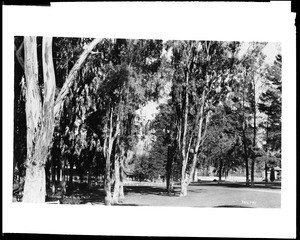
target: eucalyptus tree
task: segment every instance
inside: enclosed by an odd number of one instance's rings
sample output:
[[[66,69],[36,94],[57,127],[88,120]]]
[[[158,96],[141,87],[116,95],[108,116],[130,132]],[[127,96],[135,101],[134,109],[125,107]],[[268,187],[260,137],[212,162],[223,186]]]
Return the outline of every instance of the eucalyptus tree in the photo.
[[[113,203],[117,203],[119,198],[124,196],[122,184],[122,178],[124,163],[128,151],[130,150],[134,136],[133,122],[135,118],[135,113],[137,109],[148,101],[158,91],[159,85],[157,74],[160,63],[161,41],[150,40],[103,39],[105,40],[94,50],[88,63],[92,73],[92,77],[89,86],[87,86],[81,97],[85,107],[85,117],[81,117],[80,122],[97,135],[99,143],[97,149],[102,155],[105,160],[105,178],[104,183],[105,195],[105,202],[108,206]],[[112,195],[112,187],[114,191]]]
[[[281,101],[282,103],[281,96],[281,88],[282,90],[281,81],[281,69],[282,59],[281,55],[277,55],[273,65],[267,68],[265,75],[264,84],[266,86],[264,90],[259,97],[260,101],[258,105],[260,112],[264,113],[267,116],[266,121],[262,122],[261,126],[265,129],[265,135],[266,147],[270,149],[270,151],[276,151],[281,150]]]
[[[243,145],[244,152],[243,154],[246,172],[246,185],[249,185],[250,180],[249,177],[249,158],[251,161],[251,186],[254,186],[254,171],[256,158],[262,154],[262,153],[257,144],[258,138],[257,133],[259,117],[258,110],[258,98],[262,79],[263,79],[265,71],[264,56],[262,49],[265,47],[266,43],[249,43],[249,46],[247,50],[240,58],[236,65],[234,79],[234,83],[231,88],[232,89],[231,93],[227,95],[226,103],[232,113],[230,116],[230,120],[235,127],[235,131],[240,135]]]
[[[281,152],[281,88],[282,90],[281,81],[282,58],[279,53],[276,57],[276,59],[272,65],[268,67],[265,75],[264,82],[265,89],[259,97],[259,101],[258,106],[260,112],[265,113],[266,117],[265,121],[261,122],[260,127],[264,129],[264,148],[267,155],[265,159],[265,181],[268,181],[267,173],[268,169],[268,160],[272,159],[270,153]]]
[[[206,135],[211,114],[217,104],[224,99],[230,90],[229,85],[232,75],[239,43],[233,42],[195,41],[175,41],[166,43],[172,50],[171,64],[174,70],[171,95],[177,117],[176,123],[177,129],[177,137],[178,147],[182,163],[181,172],[181,196],[187,195],[187,187],[190,183],[197,163],[198,157]]]
[[[149,100],[158,98],[163,84],[161,80],[162,74],[161,64],[162,40],[122,40],[120,50],[120,60],[121,71],[117,74],[115,82],[121,82],[119,89],[118,111],[117,124],[119,131],[116,142],[114,162],[114,189],[112,203],[118,203],[119,198],[123,198],[124,196],[122,181],[124,169],[124,164],[130,150],[131,150],[136,139],[136,131],[134,123],[136,112],[140,107],[146,104]]]
[[[55,99],[56,85],[55,73],[52,52],[52,38],[43,37],[41,58],[42,64],[39,64],[38,58],[36,37],[24,37],[24,68],[26,84],[26,114],[27,136],[27,148],[26,171],[23,200],[25,202],[44,202],[46,193],[45,164],[47,160],[51,146],[54,129],[56,123],[54,119],[59,119],[65,98],[69,91],[70,87],[74,82],[78,70],[82,65],[92,50],[100,41],[100,39],[96,39],[91,42],[82,53],[77,61],[69,73],[63,85]],[[42,66],[43,74],[43,84],[40,88],[38,76],[39,72],[38,66]]]
[[[251,186],[254,186],[254,173],[256,158],[262,154],[261,150],[259,149],[257,144],[258,140],[257,136],[258,122],[260,121],[258,111],[258,95],[260,90],[261,82],[263,78],[265,69],[264,60],[265,56],[262,51],[266,44],[267,43],[251,43],[241,65],[242,71],[242,83],[243,89],[241,90],[243,94],[242,98],[243,106],[242,113],[243,137],[243,141],[245,152],[245,158],[251,158]],[[248,178],[247,171],[246,172],[246,179]],[[246,163],[246,167],[248,168],[248,163]],[[250,180],[247,179],[247,186],[249,181]]]
[[[257,122],[258,118],[258,94],[259,82],[261,82],[265,70],[264,67],[264,60],[265,56],[262,52],[262,50],[266,45],[266,43],[255,43],[253,47],[254,50],[251,51],[251,55],[248,53],[248,58],[244,61],[246,69],[246,78],[248,78],[250,83],[249,86],[250,88],[248,94],[249,99],[252,118],[252,123],[251,123],[253,130],[253,135],[251,153],[251,187],[255,186],[254,185],[254,175],[256,158],[261,156],[261,152],[258,147],[257,142],[257,132],[258,126]]]

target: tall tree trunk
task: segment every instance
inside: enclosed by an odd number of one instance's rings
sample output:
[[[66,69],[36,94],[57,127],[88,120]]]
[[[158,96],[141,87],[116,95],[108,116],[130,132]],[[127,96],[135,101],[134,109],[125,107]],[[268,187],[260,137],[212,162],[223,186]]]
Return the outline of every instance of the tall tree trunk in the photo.
[[[36,135],[38,134],[42,115],[42,106],[38,83],[38,73],[37,52],[36,37],[24,37],[24,57],[25,65],[26,91],[26,113],[27,135],[27,149],[26,172],[25,178],[24,191],[23,202],[45,202],[45,187],[42,186],[43,182],[42,178],[44,177],[42,166],[36,166],[36,163],[32,164],[32,160],[34,153],[34,147]],[[34,184],[36,179],[39,180],[38,183]]]
[[[185,177],[183,181],[181,179],[181,190],[180,195],[181,197],[186,196],[187,196],[188,185],[189,185],[188,181],[188,177]]]
[[[64,160],[62,162],[62,170],[61,168],[62,172],[62,185],[61,183],[62,189],[62,195],[64,196],[66,193],[66,160],[64,157]]]
[[[113,146],[113,138],[112,134],[113,130],[113,122],[112,124],[113,118],[113,111],[111,107],[109,115],[109,132],[105,138],[104,146],[103,151],[104,151],[106,164],[105,165],[104,181],[105,199],[105,205],[111,205],[112,203],[112,196],[111,187],[112,183],[111,178],[111,154]],[[106,128],[105,126],[106,132],[107,130],[108,124],[106,124]]]
[[[27,88],[26,89],[26,110],[27,132],[27,150],[26,171],[23,200],[25,202],[45,202],[45,164],[47,159],[48,151],[51,146],[51,142],[54,129],[54,116],[60,116],[61,108],[64,99],[68,92],[70,87],[74,80],[77,72],[91,51],[101,39],[95,39],[84,51],[72,69],[65,83],[56,100],[55,106],[54,107],[55,85],[55,76],[52,55],[52,38],[43,38],[42,51],[44,90],[44,103],[42,104],[38,82],[38,71],[37,52],[36,37],[24,37],[24,68]]]
[[[195,168],[193,172],[193,182],[197,182],[197,168]]]
[[[45,202],[46,189],[45,170],[45,165],[52,139],[52,135],[54,130],[54,111],[55,79],[54,69],[52,55],[52,38],[43,38],[42,52],[44,87],[44,102],[42,107],[41,98],[38,83],[37,50],[36,41],[36,37],[24,37],[25,63],[25,75],[27,83],[26,98],[26,115],[28,132],[27,133],[27,151],[28,153],[26,165],[27,165],[24,190],[23,202]]]
[[[113,198],[112,202],[113,204],[117,204],[119,200],[120,190],[120,164],[119,160],[120,158],[119,156],[115,156],[114,163],[114,170],[115,168],[114,174],[115,178],[114,187]]]
[[[111,169],[111,156],[110,151],[111,153],[111,147],[109,146],[107,150],[108,151],[106,155],[106,159],[105,172],[104,186],[105,194],[105,205],[111,205],[112,201],[111,190]]]
[[[48,164],[46,164],[46,171],[45,169],[46,173],[46,189],[49,189],[51,186],[51,171],[50,173],[51,166]]]
[[[29,165],[26,169],[26,174],[24,188],[23,202],[30,203],[41,203],[45,202],[46,190],[45,186],[46,182],[45,175],[45,168],[42,166],[33,165]]]
[[[266,162],[265,163],[265,170],[264,168],[265,172],[265,181],[267,184],[268,180],[268,166]]]
[[[219,175],[219,182],[221,182],[222,178],[223,163],[223,160],[221,156],[220,160],[219,173],[218,171]]]
[[[189,151],[187,151],[186,146],[187,135],[188,121],[188,116],[189,96],[188,92],[189,78],[189,73],[190,72],[186,71],[186,74],[185,79],[186,77],[185,86],[185,96],[184,109],[183,128],[183,134],[181,140],[182,141],[180,145],[181,147],[182,169],[181,167],[181,189],[180,196],[186,196],[187,194],[188,177],[186,171],[188,159]]]
[[[202,103],[199,115],[199,122],[197,123],[198,127],[198,131],[197,135],[196,142],[195,146],[193,150],[193,158],[191,167],[189,172],[187,175],[187,185],[189,185],[189,183],[193,181],[193,175],[196,169],[196,165],[198,160],[198,155],[200,148],[201,144],[202,145],[204,138],[206,134],[208,123],[209,123],[210,113],[207,114],[205,121],[205,128],[204,132],[202,131],[204,118],[204,108],[206,96],[205,89],[202,94]],[[188,146],[188,151],[190,151],[191,140],[190,138],[189,148]]]
[[[268,118],[266,130],[266,148],[267,146],[266,153],[265,168],[265,184],[269,183],[268,182],[268,160],[269,152],[268,148],[269,138],[269,129],[268,124],[269,118]]]
[[[124,189],[124,164],[126,157],[125,151],[123,147],[121,145],[120,167],[120,189],[119,198],[120,200],[125,198]]]
[[[248,154],[247,147],[246,138],[245,131],[244,128],[242,132],[243,136],[243,141],[244,153],[244,157],[246,172],[246,186],[249,186],[249,173],[248,158]]]
[[[246,134],[246,130],[247,126],[246,125],[245,108],[245,91],[246,87],[245,85],[245,81],[242,81],[243,86],[242,91],[242,108],[241,110],[243,114],[242,131],[242,135],[243,141],[242,139],[244,151],[244,157],[246,172],[246,186],[249,186],[249,171],[248,158],[247,143]],[[247,75],[247,70],[246,72],[246,77]]]
[[[172,170],[174,158],[174,151],[173,147],[169,146],[168,149],[167,159],[166,170],[166,186],[167,192],[171,192],[173,190],[172,187],[171,181],[172,177]]]
[[[188,103],[188,96],[186,92],[186,101],[187,105],[185,107],[184,128],[184,132],[182,140],[182,157],[184,157],[184,162],[183,160],[181,179],[182,186],[182,190],[180,194],[180,196],[186,196],[187,194],[187,187],[192,180],[193,174],[195,170],[196,165],[198,157],[199,149],[203,141],[204,137],[206,133],[207,127],[209,120],[209,114],[207,115],[206,120],[205,132],[203,134],[202,131],[203,124],[204,118],[204,107],[206,98],[206,94],[205,89],[202,94],[202,102],[200,111],[199,116],[199,123],[197,120],[198,134],[197,132],[196,144],[194,148],[193,155],[192,165],[190,169],[189,173],[186,172],[187,164],[193,136],[190,136],[188,147],[186,149],[186,137],[187,125]],[[186,86],[188,86],[189,76],[188,72],[187,71],[186,80]],[[195,118],[198,119],[198,117]]]
[[[209,176],[209,165],[207,163],[206,170],[206,175],[204,176]]]
[[[69,185],[72,185],[73,183],[73,173],[74,161],[72,156],[69,156],[69,162],[70,166],[69,171]]]
[[[253,118],[254,122],[253,127],[253,146],[254,156],[252,157],[251,166],[251,187],[254,187],[254,175],[256,155],[255,149],[256,147],[256,135],[257,131],[256,120],[256,82],[254,77],[253,82],[253,94],[254,92],[253,99]]]
[[[251,187],[254,187],[254,174],[255,162],[255,158],[254,158],[252,159],[251,160]]]
[[[115,145],[114,164],[114,174],[115,178],[114,187],[113,198],[112,200],[113,204],[117,204],[119,201],[120,194],[121,180],[121,176],[120,176],[122,172],[121,171],[121,159],[123,158],[124,150],[120,144],[120,139],[118,135],[119,134],[120,122],[120,118],[119,114],[121,114],[122,113],[118,113],[118,115],[116,123],[116,130],[115,135],[114,133],[116,143]]]
[[[61,171],[61,165],[60,160],[57,165],[56,172],[56,185],[59,186],[61,181],[61,177],[60,179],[61,173],[60,175]]]
[[[119,194],[119,198],[120,200],[125,198],[124,191],[124,181],[123,183],[124,179],[124,173],[123,168],[121,163],[120,170],[120,181]]]
[[[92,187],[91,184],[92,170],[91,172],[92,168],[90,164],[88,170],[88,178],[87,176],[88,182],[88,188],[90,189]]]
[[[56,172],[55,166],[53,162],[53,159],[51,162],[51,184],[52,194],[55,194],[56,190],[56,185],[55,174],[55,170]]]
[[[113,118],[114,110],[111,106],[109,116],[109,133],[105,140],[104,147],[103,151],[104,151],[106,158],[105,176],[105,180],[104,187],[106,196],[105,199],[105,205],[111,205],[112,203],[112,196],[111,187],[112,183],[111,176],[111,169],[110,171],[111,165],[111,158],[114,142],[117,138],[119,136],[120,130],[120,116],[121,115],[117,114],[116,126],[114,134],[113,133]],[[119,182],[119,173],[117,177],[118,179]],[[118,166],[120,165],[119,160],[118,162]],[[117,171],[120,171],[119,166]],[[119,185],[117,190],[118,192],[119,190]],[[106,148],[106,144],[108,145]]]
[[[180,196],[186,196],[187,194],[188,178],[186,171],[187,165],[187,160],[184,160],[182,164],[181,179],[181,189]]]

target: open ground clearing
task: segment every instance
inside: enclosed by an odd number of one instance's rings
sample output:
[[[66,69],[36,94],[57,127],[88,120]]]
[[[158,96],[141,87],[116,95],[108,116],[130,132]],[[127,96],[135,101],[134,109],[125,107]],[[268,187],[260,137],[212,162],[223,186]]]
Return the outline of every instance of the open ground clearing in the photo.
[[[280,208],[281,204],[281,184],[278,182],[266,184],[262,182],[256,184],[253,188],[245,186],[245,183],[239,182],[223,182],[204,181],[197,183],[193,183],[189,186],[188,195],[184,197],[179,197],[180,189],[179,184],[175,184],[173,193],[166,193],[165,186],[163,183],[143,183],[128,185],[124,186],[125,199],[119,201],[119,206],[165,206],[192,207],[229,207],[252,208]],[[104,198],[105,194],[102,187],[95,187],[93,188],[74,192],[74,194],[62,200],[62,203],[77,204],[94,204],[92,205],[104,204]],[[55,200],[52,198],[48,200]]]

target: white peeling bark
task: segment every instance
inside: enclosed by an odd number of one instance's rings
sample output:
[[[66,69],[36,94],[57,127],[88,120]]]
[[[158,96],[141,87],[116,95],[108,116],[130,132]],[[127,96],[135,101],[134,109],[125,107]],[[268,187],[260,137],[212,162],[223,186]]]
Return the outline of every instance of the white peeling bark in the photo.
[[[26,98],[28,102],[26,110],[27,126],[28,130],[27,135],[28,150],[26,176],[25,180],[23,202],[45,202],[46,188],[45,164],[47,159],[48,152],[51,145],[52,137],[54,129],[54,110],[55,78],[52,54],[52,38],[43,38],[42,54],[44,86],[44,102],[42,106],[39,90],[37,72],[37,58],[36,41],[34,37],[25,37],[24,41],[25,55],[25,73],[28,89],[27,87]],[[38,119],[32,118],[32,116],[38,117]]]

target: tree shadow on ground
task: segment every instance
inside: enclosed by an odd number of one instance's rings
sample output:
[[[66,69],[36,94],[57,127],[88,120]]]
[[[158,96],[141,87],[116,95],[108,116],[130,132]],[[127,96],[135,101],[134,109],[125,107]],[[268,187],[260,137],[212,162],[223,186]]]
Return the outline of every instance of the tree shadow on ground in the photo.
[[[207,189],[198,189],[194,190],[192,189],[188,189],[188,194],[189,192],[196,193],[202,193],[207,191]],[[178,191],[179,193],[179,190]]]
[[[175,190],[169,193],[166,189],[161,187],[147,186],[124,186],[124,194],[126,195],[129,193],[133,194],[150,195],[168,196],[173,196],[177,194],[177,191]]]
[[[121,203],[117,203],[119,204],[115,204],[114,206],[147,206],[149,205],[135,204],[127,204],[123,203],[125,204]]]
[[[80,204],[89,204],[87,203],[94,204],[104,204],[105,194],[104,189],[98,188],[85,188],[87,189],[76,190],[69,194],[62,196],[61,190],[54,195],[52,194],[48,194],[46,198],[46,202],[60,201],[61,204],[75,204],[73,205]]]
[[[189,185],[192,186],[216,186],[220,187],[237,188],[243,188],[262,189],[281,189],[281,182],[266,183],[264,182],[256,182],[253,187],[249,186],[248,185],[247,187],[245,182],[220,182],[220,183],[212,181],[203,181],[199,182],[194,182]]]
[[[233,205],[220,205],[218,206],[212,206],[215,208],[252,208],[247,206]]]
[[[46,202],[53,202],[58,201],[62,204],[74,204],[72,205],[81,204],[104,204],[105,200],[105,192],[103,187],[94,187],[92,188],[78,189],[67,195],[62,197],[61,191],[54,195],[49,194],[46,199]],[[174,196],[176,192],[168,193],[165,189],[160,187],[144,186],[124,186],[124,192],[125,196],[129,194],[155,195],[166,196]],[[121,201],[113,206],[146,206],[148,205],[122,203],[122,199]]]
[[[94,204],[104,204],[105,196],[105,192],[103,187],[90,187],[92,188],[87,188],[83,189],[80,191],[81,197],[81,204],[85,204],[89,203]]]

